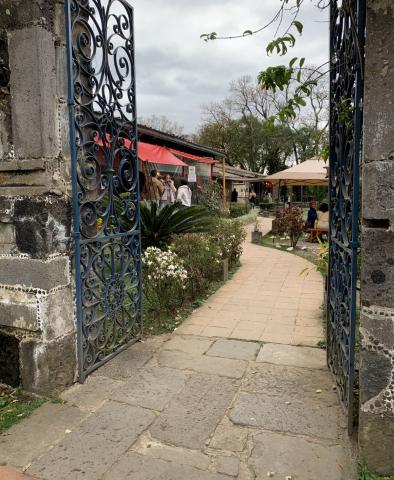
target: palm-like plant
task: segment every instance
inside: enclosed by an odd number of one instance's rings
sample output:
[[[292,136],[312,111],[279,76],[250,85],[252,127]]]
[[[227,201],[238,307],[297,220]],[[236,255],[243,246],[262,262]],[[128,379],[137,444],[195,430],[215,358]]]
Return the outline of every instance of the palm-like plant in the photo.
[[[163,206],[159,208],[155,203],[150,204],[145,203],[141,203],[141,219],[142,243],[144,248],[151,246],[163,247],[169,243],[173,235],[187,233],[194,233],[207,231],[212,224],[212,218],[209,212],[204,208],[197,206],[193,206],[184,208],[178,203]]]

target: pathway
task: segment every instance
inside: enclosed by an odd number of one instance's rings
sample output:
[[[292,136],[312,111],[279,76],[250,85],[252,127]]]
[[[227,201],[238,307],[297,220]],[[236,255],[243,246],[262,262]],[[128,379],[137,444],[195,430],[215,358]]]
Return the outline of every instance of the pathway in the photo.
[[[322,282],[317,273],[311,273],[307,278],[298,274],[307,261],[288,253],[247,244],[241,267],[234,277],[199,309],[172,335],[157,337],[131,347],[89,377],[84,385],[76,385],[61,395],[66,404],[46,404],[25,421],[15,426],[0,438],[0,464],[16,468],[35,478],[43,480],[185,480],[262,480],[268,477],[280,480],[351,480],[355,478],[351,447],[346,437],[345,422],[330,375],[325,367],[325,352],[313,347],[322,336],[321,321]]]

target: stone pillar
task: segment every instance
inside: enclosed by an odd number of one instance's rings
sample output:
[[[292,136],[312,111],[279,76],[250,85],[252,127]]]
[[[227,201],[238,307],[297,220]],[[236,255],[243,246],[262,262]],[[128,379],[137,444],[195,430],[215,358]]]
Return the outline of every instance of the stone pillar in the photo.
[[[360,415],[359,440],[361,459],[366,462],[370,469],[380,474],[394,474],[394,88],[394,6],[391,0],[367,0],[364,119],[363,198],[362,225],[361,299],[362,305],[360,325],[362,343],[361,348],[360,381]]]
[[[71,226],[71,191],[66,81],[65,38],[63,2],[58,0],[0,0],[0,382],[22,385],[26,390],[44,394],[55,393],[74,381],[76,368],[75,341],[75,324],[72,288],[70,236]]]

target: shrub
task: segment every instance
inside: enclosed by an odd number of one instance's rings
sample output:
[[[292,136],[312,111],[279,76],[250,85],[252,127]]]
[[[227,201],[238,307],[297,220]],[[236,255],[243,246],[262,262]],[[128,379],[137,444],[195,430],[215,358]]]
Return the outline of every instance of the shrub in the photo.
[[[228,215],[228,211],[225,211],[223,204],[223,189],[221,185],[216,182],[210,182],[203,185],[200,198],[200,204],[208,210],[213,214],[219,216],[224,216]]]
[[[208,230],[212,223],[212,218],[207,210],[198,206],[193,206],[185,208],[176,203],[172,205],[166,205],[160,208],[155,203],[149,204],[145,203],[141,203],[141,218],[142,240],[143,249],[151,246],[160,247],[165,247],[170,243],[172,235],[193,232],[203,232]]]
[[[277,234],[282,235],[288,235],[290,238],[291,246],[295,247],[297,243],[303,232],[304,228],[303,210],[298,207],[289,207],[287,208],[283,208],[276,211],[275,225]]]
[[[230,217],[232,218],[236,218],[241,216],[246,215],[251,211],[251,207],[250,203],[243,203],[245,204],[239,203],[230,203]]]
[[[210,240],[219,247],[220,255],[222,260],[228,259],[230,266],[237,263],[242,253],[242,244],[246,237],[246,233],[242,226],[242,224],[236,220],[229,221],[221,220],[215,224],[215,226],[210,235]]]
[[[162,314],[174,313],[181,307],[184,301],[187,285],[188,275],[183,263],[175,253],[169,250],[163,251],[155,247],[148,247],[142,255],[143,279],[143,293],[148,305],[149,309],[156,313],[160,324]]]
[[[221,252],[218,245],[211,241],[208,235],[204,234],[193,233],[193,234],[178,235],[174,237],[171,246],[171,250],[181,258],[184,266],[188,274],[188,292],[192,299],[207,290],[211,282],[219,277],[222,270]]]

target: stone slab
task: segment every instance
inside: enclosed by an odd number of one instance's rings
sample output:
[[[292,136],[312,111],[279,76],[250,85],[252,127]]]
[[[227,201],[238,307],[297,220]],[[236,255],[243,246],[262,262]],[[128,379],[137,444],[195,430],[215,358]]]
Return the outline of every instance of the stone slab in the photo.
[[[335,440],[339,439],[341,432],[339,421],[341,417],[341,412],[336,404],[328,405],[306,398],[303,400],[299,399],[295,400],[293,399],[287,404],[289,396],[279,400],[278,397],[260,394],[241,393],[237,399],[229,415],[231,421],[235,424],[261,428],[272,431],[302,435],[312,436],[317,438]]]
[[[158,359],[159,364],[162,365],[174,368],[189,370],[204,373],[234,378],[240,378],[244,375],[247,365],[245,361],[205,356],[195,355],[177,351],[164,351],[166,350],[160,352]]]
[[[128,382],[121,385],[112,393],[111,398],[114,400],[132,405],[136,405],[147,408],[159,411],[163,410],[175,394],[179,392],[184,385],[188,376],[182,371],[164,367],[152,367],[150,368],[143,368],[134,373],[135,374],[126,381]]]
[[[142,342],[138,342],[133,344],[124,351],[119,354],[94,372],[93,375],[103,376],[118,380],[124,380],[129,378],[134,375],[137,369],[142,367],[153,357],[154,349],[148,344]]]
[[[190,336],[186,337],[178,336],[174,336],[173,338],[164,344],[163,349],[166,350],[176,350],[188,353],[201,355],[207,352],[212,344],[212,340],[205,338]]]
[[[265,344],[261,349],[256,360],[258,362],[264,362],[279,365],[283,365],[308,368],[323,369],[327,369],[326,358],[326,354],[325,350],[314,348],[290,346],[291,345],[269,344]]]
[[[52,446],[65,437],[67,430],[75,430],[85,417],[86,419],[86,414],[75,407],[66,405],[47,403],[38,409],[29,417],[22,422],[15,425],[5,432],[0,437],[0,464],[4,463],[13,467],[22,468],[33,462],[37,458],[45,453]]]
[[[97,480],[109,469],[111,465],[125,453],[136,440],[141,433],[149,426],[155,417],[154,413],[148,410],[137,407],[111,402],[107,402],[103,407],[91,415],[75,430],[45,455],[35,462],[28,468],[27,473],[43,480]]]
[[[163,442],[192,449],[199,449],[204,447],[206,442],[214,431],[224,415],[232,400],[239,386],[235,380],[217,376],[195,374],[189,379],[184,388],[176,398],[171,401],[169,405],[158,418],[150,429],[152,436]]]
[[[284,401],[290,401],[297,399],[311,398],[321,403],[335,404],[337,401],[337,396],[333,389],[333,381],[330,374],[317,369],[308,369],[263,363],[259,364],[254,364],[248,371],[241,385],[241,390],[253,393],[269,394],[271,396],[278,396],[284,399]],[[316,393],[319,389],[320,393]]]
[[[39,331],[40,328],[38,318],[38,313],[37,298],[35,294],[26,292],[8,290],[6,291],[2,291],[2,298],[0,302],[0,325],[32,331]]]
[[[232,456],[219,456],[215,458],[214,465],[215,470],[219,473],[222,473],[229,476],[237,477],[239,472],[239,458]]]
[[[231,359],[246,360],[255,360],[258,351],[260,347],[260,344],[255,342],[249,342],[233,340],[221,339],[217,340],[207,353],[208,356],[220,357],[225,358]]]
[[[133,452],[128,452],[120,461],[113,465],[103,478],[103,480],[159,480],[229,480],[228,476],[212,472],[205,471],[189,466],[181,464],[143,456]]]
[[[319,479],[330,480],[354,480],[356,476],[352,467],[354,460],[349,459],[349,453],[342,447],[338,445],[327,445],[315,442],[309,439],[268,432],[264,432],[253,437],[254,447],[248,463],[254,471],[256,480],[262,480],[267,478],[267,472],[275,472],[273,478],[283,479],[287,478],[305,480],[315,480]]]
[[[63,392],[60,396],[60,398],[71,405],[77,406],[80,410],[88,412],[93,412],[100,408],[105,401],[113,397],[113,392],[121,386],[123,385],[123,382],[114,380],[106,377],[94,376],[89,376],[85,381],[83,385],[79,384],[76,384]]]
[[[236,452],[241,452],[245,449],[248,435],[252,431],[246,428],[235,425],[225,416],[222,421],[218,426],[210,442],[209,446],[214,449]]]
[[[185,449],[185,448],[166,445],[151,438],[149,434],[143,434],[132,448],[132,450],[139,454],[154,458],[161,459],[170,462],[174,462],[183,465],[188,465],[202,470],[206,470],[210,467],[211,458],[207,455],[198,450]]]

